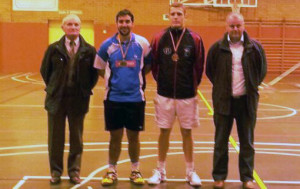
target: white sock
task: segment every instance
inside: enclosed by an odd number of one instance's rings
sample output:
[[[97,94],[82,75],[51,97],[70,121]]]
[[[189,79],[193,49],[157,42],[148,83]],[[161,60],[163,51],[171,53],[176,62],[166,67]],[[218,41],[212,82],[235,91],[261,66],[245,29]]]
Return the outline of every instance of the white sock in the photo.
[[[131,168],[132,172],[134,170],[139,170],[139,162],[135,162],[133,163],[132,161]]]
[[[115,164],[108,164],[108,171],[112,171],[116,172],[117,168],[117,165]]]
[[[158,161],[157,164],[157,168],[162,171],[166,170],[166,162],[164,161]]]
[[[190,172],[194,171],[194,162],[186,162],[186,174],[190,173]]]

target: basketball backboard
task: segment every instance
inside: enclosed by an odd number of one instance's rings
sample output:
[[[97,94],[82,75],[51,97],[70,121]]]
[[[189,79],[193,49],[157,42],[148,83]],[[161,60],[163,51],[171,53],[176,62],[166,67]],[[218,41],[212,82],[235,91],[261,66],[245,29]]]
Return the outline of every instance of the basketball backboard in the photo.
[[[257,1],[259,0],[170,0],[170,4],[174,3],[175,2],[179,2],[183,3],[186,7],[195,7],[199,8],[204,7],[230,7],[234,10],[238,9],[242,7],[246,7],[250,8],[253,7],[257,7]]]

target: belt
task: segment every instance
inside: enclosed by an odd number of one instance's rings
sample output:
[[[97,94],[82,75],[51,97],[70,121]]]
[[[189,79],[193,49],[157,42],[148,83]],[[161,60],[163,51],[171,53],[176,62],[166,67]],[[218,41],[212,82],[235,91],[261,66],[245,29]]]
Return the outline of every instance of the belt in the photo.
[[[246,95],[243,95],[239,96],[232,96],[233,99],[240,99],[246,97]]]

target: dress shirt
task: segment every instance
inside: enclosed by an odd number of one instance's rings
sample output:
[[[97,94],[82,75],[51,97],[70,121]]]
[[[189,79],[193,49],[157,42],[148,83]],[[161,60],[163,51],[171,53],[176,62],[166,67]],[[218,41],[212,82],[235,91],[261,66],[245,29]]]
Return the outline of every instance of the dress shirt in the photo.
[[[244,36],[241,37],[241,40],[235,43],[232,43],[229,36],[228,34],[229,46],[232,53],[232,96],[235,97],[241,96],[246,94],[245,81],[242,63],[242,57],[244,49],[243,43],[244,41]]]

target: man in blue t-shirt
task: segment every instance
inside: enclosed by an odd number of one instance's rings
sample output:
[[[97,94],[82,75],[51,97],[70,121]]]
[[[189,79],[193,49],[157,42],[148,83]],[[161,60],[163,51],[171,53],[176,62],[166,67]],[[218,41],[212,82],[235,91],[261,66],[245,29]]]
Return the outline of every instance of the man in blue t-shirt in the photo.
[[[96,56],[94,67],[99,69],[99,73],[105,80],[105,86],[104,109],[106,130],[110,132],[108,170],[102,181],[102,185],[113,185],[117,179],[117,173],[116,168],[121,150],[121,145],[124,129],[125,127],[128,140],[128,150],[132,165],[130,179],[134,184],[144,184],[145,182],[139,170],[139,156],[140,152],[139,131],[144,130],[145,94],[144,96],[145,82],[145,74],[150,71],[151,63],[148,59],[150,50],[149,43],[145,38],[131,32],[133,27],[134,17],[132,13],[128,10],[124,9],[119,12],[116,16],[116,23],[118,30],[116,34],[103,42]]]

